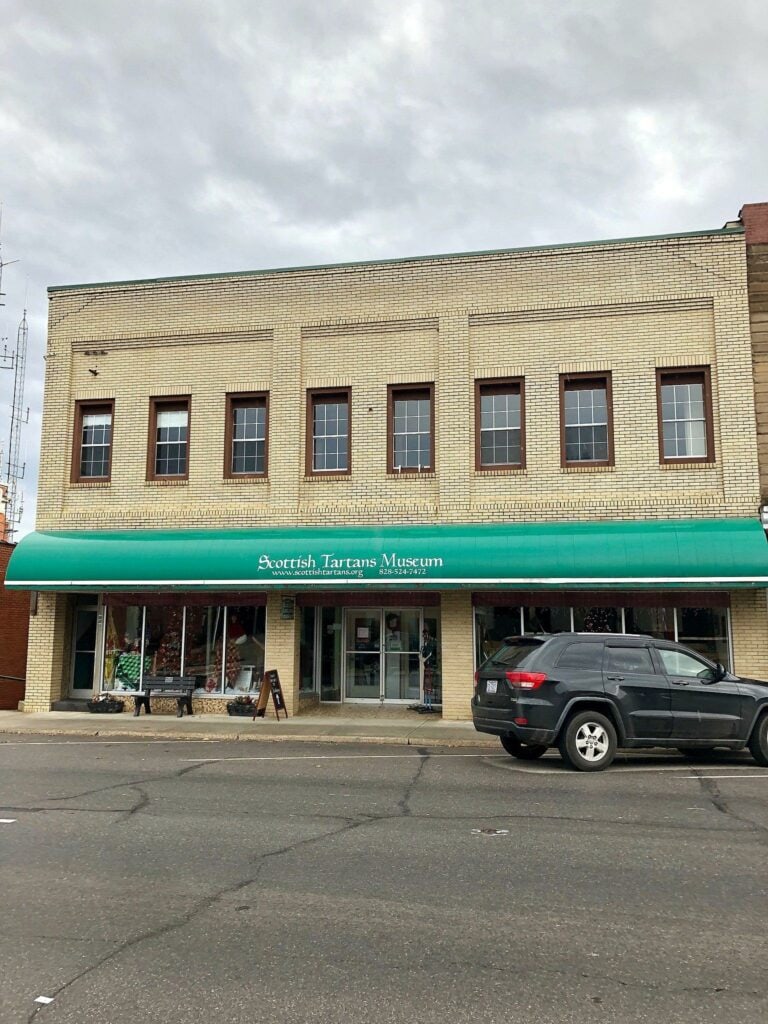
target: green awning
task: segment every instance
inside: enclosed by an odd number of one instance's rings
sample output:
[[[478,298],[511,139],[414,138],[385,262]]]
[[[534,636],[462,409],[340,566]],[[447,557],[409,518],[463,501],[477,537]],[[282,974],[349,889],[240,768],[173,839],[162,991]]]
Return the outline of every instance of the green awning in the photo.
[[[768,587],[768,542],[758,519],[666,520],[481,525],[306,527],[229,530],[167,530],[36,532],[21,540],[10,561],[6,581],[8,588],[59,591],[155,591],[359,589],[468,588],[560,589],[577,588],[713,588]]]

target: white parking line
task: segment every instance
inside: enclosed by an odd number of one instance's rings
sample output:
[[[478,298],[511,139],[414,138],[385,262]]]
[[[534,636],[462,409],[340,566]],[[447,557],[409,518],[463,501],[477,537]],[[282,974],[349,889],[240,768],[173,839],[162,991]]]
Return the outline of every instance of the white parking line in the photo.
[[[687,776],[682,779],[694,779],[698,780],[703,779],[733,779],[739,781],[743,779],[768,779],[768,773],[762,774],[754,774],[746,775],[742,774],[734,775],[709,775]]]

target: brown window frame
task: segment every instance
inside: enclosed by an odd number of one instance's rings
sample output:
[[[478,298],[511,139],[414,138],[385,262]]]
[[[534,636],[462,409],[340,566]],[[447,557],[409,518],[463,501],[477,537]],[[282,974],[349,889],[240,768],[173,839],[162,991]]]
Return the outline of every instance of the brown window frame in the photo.
[[[436,473],[435,458],[435,386],[433,381],[425,383],[393,384],[387,385],[387,474],[394,476],[432,474]],[[394,403],[397,397],[408,392],[428,395],[430,403],[430,466],[421,468],[415,467],[396,469],[394,465]]]
[[[711,367],[707,365],[698,366],[670,367],[656,368],[657,425],[660,464],[664,465],[715,464],[714,423],[711,384]],[[664,446],[661,390],[662,384],[690,383],[694,382],[703,383],[703,389],[707,454],[702,457],[667,457],[664,453]]]
[[[147,467],[146,480],[151,481],[188,481],[191,448],[190,444],[191,434],[191,396],[187,395],[150,397],[147,455]],[[186,470],[184,474],[159,474],[155,473],[157,440],[156,439],[158,411],[174,411],[186,408],[187,414],[187,447]]]
[[[523,377],[509,377],[503,378],[475,379],[475,472],[513,472],[526,468],[525,381]],[[485,465],[482,463],[481,408],[481,398],[487,395],[515,393],[515,389],[520,397],[520,403],[521,433],[520,437],[521,455],[520,462],[512,463],[501,463]]]
[[[83,399],[75,402],[72,454],[70,483],[100,483],[111,482],[112,459],[114,443],[114,399]],[[110,439],[108,463],[108,470],[106,476],[82,476],[81,472],[83,416],[90,412],[103,412],[109,410],[111,421]]]
[[[257,392],[246,392],[226,393],[226,409],[223,476],[225,479],[242,480],[256,479],[261,480],[268,478],[269,462],[269,391],[261,391]],[[248,473],[237,473],[233,471],[234,412],[236,408],[262,404],[265,411],[264,472]]]
[[[560,431],[561,469],[577,467],[590,468],[610,467],[615,465],[613,404],[612,397],[612,371],[561,373],[559,377]],[[576,390],[587,390],[590,383],[603,385],[606,392],[608,451],[608,458],[604,460],[567,460],[566,453],[565,393],[569,385],[577,384]]]
[[[306,395],[305,465],[305,475],[309,477],[319,477],[326,478],[343,477],[351,475],[352,459],[352,418],[351,387],[307,388]],[[348,413],[347,422],[348,429],[347,436],[347,470],[318,470],[314,468],[314,407],[317,399],[328,399],[334,397],[346,399]]]

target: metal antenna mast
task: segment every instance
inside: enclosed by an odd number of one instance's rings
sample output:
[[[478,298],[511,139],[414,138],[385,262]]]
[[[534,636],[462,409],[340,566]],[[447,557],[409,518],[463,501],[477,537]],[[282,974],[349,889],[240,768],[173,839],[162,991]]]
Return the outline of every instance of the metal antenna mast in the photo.
[[[23,316],[18,328],[16,349],[14,359],[15,368],[7,467],[7,478],[8,488],[7,495],[5,540],[11,542],[20,524],[23,513],[23,493],[18,486],[25,475],[25,465],[20,459],[21,427],[29,421],[29,409],[24,412],[24,391],[28,336],[27,312],[24,308]]]

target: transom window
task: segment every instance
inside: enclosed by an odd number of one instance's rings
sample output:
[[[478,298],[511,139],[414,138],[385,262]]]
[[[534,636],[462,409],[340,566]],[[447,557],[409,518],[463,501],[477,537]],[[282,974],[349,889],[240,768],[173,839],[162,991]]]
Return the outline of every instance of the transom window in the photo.
[[[73,456],[73,480],[106,480],[110,479],[113,406],[111,401],[107,403],[94,404],[86,403],[78,403],[76,411],[75,436],[75,448]]]
[[[350,468],[350,393],[348,389],[343,391],[309,391],[308,396],[308,434],[307,473],[348,473]]]
[[[227,395],[228,408],[227,417],[225,477],[265,475],[267,470],[267,394]]]
[[[433,467],[433,412],[432,385],[390,387],[390,419],[389,472],[429,472]]]
[[[476,468],[521,467],[524,463],[523,394],[522,381],[510,381],[476,382]]]
[[[711,418],[711,398],[708,367],[697,371],[658,371],[658,384],[660,444],[661,461],[710,461],[713,453]]]
[[[153,399],[151,403],[150,436],[152,445],[150,478],[168,477],[187,478],[188,471],[189,398],[168,400]]]
[[[611,392],[610,374],[596,376],[561,376],[562,465],[589,463],[595,465],[611,465],[613,460]]]

